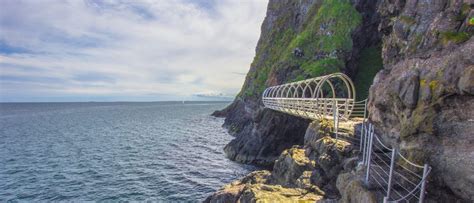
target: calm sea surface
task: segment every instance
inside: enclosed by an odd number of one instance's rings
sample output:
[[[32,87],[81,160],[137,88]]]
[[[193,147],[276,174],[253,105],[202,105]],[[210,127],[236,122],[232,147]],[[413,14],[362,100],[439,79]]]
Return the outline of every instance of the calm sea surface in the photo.
[[[223,147],[233,138],[221,127],[223,119],[209,116],[213,110],[224,108],[229,103],[208,103],[153,102],[149,103],[42,103],[0,104],[0,202],[11,200],[28,201],[46,201],[131,200],[195,201],[202,199],[225,184],[253,170],[255,168],[230,161],[224,156]]]

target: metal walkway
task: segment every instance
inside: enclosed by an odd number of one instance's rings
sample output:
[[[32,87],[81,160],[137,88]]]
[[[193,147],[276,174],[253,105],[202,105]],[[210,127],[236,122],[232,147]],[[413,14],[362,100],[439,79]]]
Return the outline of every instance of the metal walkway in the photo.
[[[318,120],[322,118],[334,118],[335,114],[340,119],[347,119],[351,116],[353,112],[362,117],[365,113],[365,107],[355,107],[355,87],[352,81],[347,75],[340,73],[337,73],[309,79],[270,87],[265,90],[262,95],[263,104],[268,108],[294,115],[314,120]]]

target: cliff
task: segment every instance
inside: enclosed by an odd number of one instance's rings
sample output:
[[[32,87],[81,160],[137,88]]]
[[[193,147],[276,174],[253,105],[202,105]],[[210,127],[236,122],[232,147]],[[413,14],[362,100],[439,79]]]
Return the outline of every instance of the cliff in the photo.
[[[351,144],[338,144],[321,129],[322,123],[314,122],[308,127],[310,121],[263,108],[260,96],[265,87],[336,72],[344,72],[354,80],[359,100],[369,97],[369,118],[384,141],[399,149],[413,161],[430,164],[433,168],[427,189],[429,200],[446,202],[457,201],[474,202],[474,135],[474,77],[473,2],[466,0],[380,0],[376,1],[362,0],[302,0],[298,1],[270,0],[254,58],[241,91],[232,104],[224,110],[215,112],[214,115],[227,117],[224,125],[235,138],[224,148],[229,158],[240,162],[268,166],[272,171],[257,172],[227,186],[207,200],[218,201],[227,190],[232,190],[234,200],[253,201],[266,198],[273,191],[285,198],[314,201],[319,200],[337,199],[343,202],[374,202],[381,199],[358,182],[359,171],[353,166],[355,150]],[[257,176],[258,181],[251,181]]]
[[[278,1],[270,0],[266,16],[261,28],[261,36],[256,47],[256,55],[252,63],[241,91],[231,105],[225,109],[214,113],[215,116],[226,116],[224,125],[236,138],[225,147],[225,151],[230,159],[245,163],[249,163],[267,166],[271,166],[282,151],[296,144],[303,145],[303,136],[309,121],[263,108],[261,100],[261,94],[266,87],[270,86],[336,72],[343,72],[353,77],[361,93],[359,98],[366,97],[369,85],[376,72],[382,67],[380,53],[380,36],[377,31],[378,21],[375,12],[376,6],[369,1],[359,1],[353,4],[347,0],[334,0],[326,1],[320,0]],[[361,66],[367,74],[357,74]]]
[[[474,13],[472,1],[444,1],[396,1],[392,3],[382,3],[378,10],[381,16],[380,29],[384,31],[383,44],[384,69],[377,74],[370,89],[369,105],[370,119],[385,136],[387,141],[390,141],[413,160],[423,161],[434,167],[430,182],[429,195],[438,199],[443,199],[452,196],[473,202],[474,198],[474,115],[474,42],[472,38],[474,27],[469,21],[473,21]]]

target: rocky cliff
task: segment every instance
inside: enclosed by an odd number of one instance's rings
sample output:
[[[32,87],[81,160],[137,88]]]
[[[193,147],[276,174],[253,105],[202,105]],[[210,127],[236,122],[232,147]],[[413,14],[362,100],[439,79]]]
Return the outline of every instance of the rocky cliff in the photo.
[[[357,178],[358,172],[353,165],[353,154],[357,153],[349,143],[340,146],[319,130],[322,123],[315,122],[308,127],[309,121],[263,108],[260,96],[265,87],[336,72],[345,72],[356,82],[358,99],[363,99],[369,94],[369,118],[384,141],[399,149],[412,160],[420,163],[425,162],[433,167],[427,192],[430,199],[444,202],[459,201],[474,201],[474,114],[474,40],[472,36],[474,32],[474,2],[466,0],[314,0],[270,0],[254,59],[241,92],[230,106],[214,115],[226,117],[225,125],[236,138],[224,148],[229,158],[237,161],[267,166],[274,170],[253,174],[226,187],[234,193],[234,200],[251,201],[266,198],[275,191],[283,198],[306,200],[339,200],[343,202],[367,202],[381,200],[376,195],[364,188]],[[225,188],[207,200],[215,201],[227,193]],[[311,135],[311,130],[317,133],[316,137]]]
[[[370,90],[369,110],[371,119],[386,138],[414,160],[428,162],[433,168],[429,190],[431,196],[455,196],[465,200],[474,200],[474,115],[474,40],[471,36],[474,32],[474,27],[468,20],[474,21],[473,1],[456,1],[440,0],[438,1],[402,1],[382,2],[377,10],[381,17],[379,28],[383,31],[383,49],[384,69],[377,74]]]
[[[303,136],[309,121],[263,108],[261,100],[261,94],[266,87],[292,81],[319,76],[335,72],[343,72],[353,77],[361,89],[361,99],[365,96],[371,80],[377,71],[382,67],[380,55],[380,36],[377,31],[378,19],[375,12],[376,6],[369,0],[359,1],[352,3],[348,0],[271,0],[268,5],[267,14],[261,28],[261,36],[257,45],[255,58],[252,63],[241,91],[231,105],[225,109],[214,113],[217,116],[226,116],[225,125],[236,138],[224,148],[229,158],[240,162],[271,166],[282,151],[296,144],[303,144]],[[367,74],[359,74],[358,70],[361,65]]]

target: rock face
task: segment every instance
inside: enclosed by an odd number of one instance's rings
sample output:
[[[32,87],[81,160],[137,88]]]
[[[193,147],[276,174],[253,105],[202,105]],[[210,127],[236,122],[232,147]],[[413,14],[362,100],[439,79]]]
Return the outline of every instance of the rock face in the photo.
[[[341,194],[340,202],[349,203],[375,203],[381,201],[378,201],[375,193],[367,189],[362,182],[359,177],[363,177],[363,174],[355,174],[352,172],[348,173],[344,173],[338,176],[337,183],[337,187]]]
[[[474,27],[466,25],[468,18],[473,16],[472,1],[421,1],[410,0],[402,1],[383,2],[378,9],[381,19],[380,29],[384,32],[383,41],[383,51],[384,69],[378,73],[370,90],[369,112],[371,120],[375,123],[377,128],[387,138],[391,138],[393,145],[420,163],[426,162],[433,167],[428,192],[429,197],[448,202],[460,199],[468,201],[474,201],[474,150],[474,94],[473,89],[474,40],[472,36]]]
[[[270,0],[266,16],[261,28],[261,35],[256,50],[256,55],[248,73],[243,87],[233,103],[224,110],[215,112],[214,116],[226,116],[225,125],[236,138],[225,147],[225,151],[229,158],[241,162],[267,166],[271,166],[282,151],[294,145],[302,145],[304,140],[304,134],[309,121],[281,113],[264,109],[261,100],[261,94],[266,87],[291,81],[304,79],[341,71],[356,77],[360,56],[365,48],[378,46],[381,37],[376,30],[378,25],[378,19],[375,13],[376,5],[369,0],[354,1],[344,0],[304,0],[298,1],[276,0]]]
[[[266,109],[258,115],[261,117],[254,118],[253,122],[247,126],[243,127],[250,130],[251,134],[237,134],[235,139],[230,142],[224,149],[228,157],[233,160],[245,163],[251,163],[264,166],[271,166],[275,160],[283,150],[289,148],[294,144],[303,144],[303,136],[293,136],[304,133],[307,125],[307,121],[303,119],[285,115],[282,113]]]

